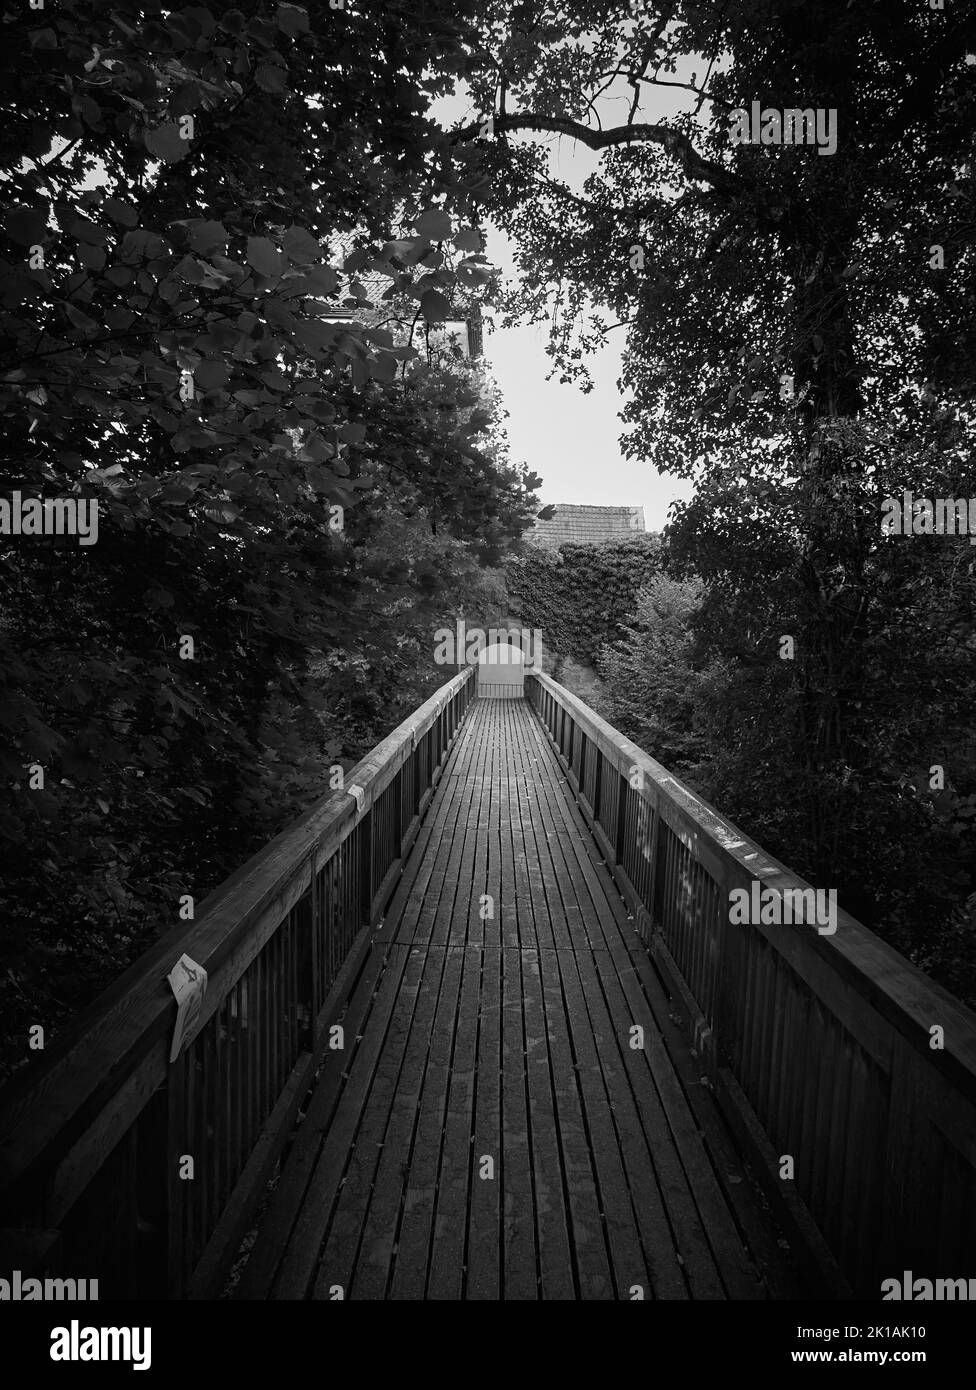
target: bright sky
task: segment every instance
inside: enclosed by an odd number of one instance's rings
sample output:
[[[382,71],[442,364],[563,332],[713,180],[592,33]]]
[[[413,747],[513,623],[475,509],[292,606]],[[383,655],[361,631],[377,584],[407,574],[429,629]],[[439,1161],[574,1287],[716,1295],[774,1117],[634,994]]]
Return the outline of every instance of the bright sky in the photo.
[[[484,350],[510,416],[507,425],[513,461],[524,462],[544,479],[539,492],[545,503],[643,506],[646,529],[658,531],[666,524],[671,501],[690,498],[693,484],[668,474],[659,475],[652,465],[623,459],[618,445],[623,428],[618,417],[624,400],[618,388],[624,330],[612,331],[605,349],[587,360],[594,388],[586,395],[577,387],[546,379],[552,364],[545,351],[545,324],[493,329],[486,323]],[[566,137],[544,137],[550,150],[550,176],[564,181],[577,193],[599,162],[599,153]],[[509,278],[516,274],[512,246],[505,234],[488,224],[486,255]],[[460,95],[436,102],[432,113],[445,126],[482,117]],[[611,96],[599,103],[604,126],[625,122],[628,102]],[[661,90],[654,90],[651,99],[642,103],[638,120],[654,120],[681,103],[661,100]]]
[[[587,395],[573,385],[561,384],[558,379],[546,380],[552,364],[545,351],[546,324],[486,329],[484,350],[510,416],[507,425],[513,461],[524,462],[544,480],[539,491],[544,503],[558,503],[643,506],[646,529],[659,532],[666,523],[671,500],[691,497],[692,483],[668,474],[661,475],[648,463],[623,459],[619,448],[621,396],[618,386],[623,329],[611,334],[608,347],[587,361],[594,387]],[[490,230],[486,254],[507,275],[515,274],[508,238],[497,229]],[[582,146],[583,156],[593,153]]]

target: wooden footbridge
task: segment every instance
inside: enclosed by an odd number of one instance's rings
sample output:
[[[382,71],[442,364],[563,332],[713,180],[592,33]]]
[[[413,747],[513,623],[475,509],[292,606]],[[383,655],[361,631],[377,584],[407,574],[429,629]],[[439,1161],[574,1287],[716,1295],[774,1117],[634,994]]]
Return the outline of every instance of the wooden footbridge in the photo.
[[[553,680],[529,673],[524,698],[478,699],[464,670],[348,774],[347,784],[258,854],[133,968],[60,1043],[0,1094],[0,1244],[10,1269],[100,1280],[100,1298],[461,1299],[779,1299],[802,1296],[879,1298],[882,1278],[976,1273],[976,1017],[842,911],[833,936],[814,925],[731,924],[731,889],[808,887]],[[169,1062],[176,1008],[164,977],[183,953],[208,971],[208,991],[182,1052]]]

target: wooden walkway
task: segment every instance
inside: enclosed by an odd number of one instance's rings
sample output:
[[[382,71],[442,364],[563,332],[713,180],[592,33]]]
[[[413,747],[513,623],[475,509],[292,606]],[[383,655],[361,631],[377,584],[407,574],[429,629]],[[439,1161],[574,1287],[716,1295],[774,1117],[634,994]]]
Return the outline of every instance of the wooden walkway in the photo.
[[[234,1293],[237,1297],[396,1299],[787,1299],[801,1294],[782,1242],[737,1156],[692,1054],[670,1015],[674,1011],[572,798],[542,725],[522,700],[474,701],[343,1019],[345,1050],[329,1052]],[[631,1047],[635,1026],[643,1029],[643,1047]]]

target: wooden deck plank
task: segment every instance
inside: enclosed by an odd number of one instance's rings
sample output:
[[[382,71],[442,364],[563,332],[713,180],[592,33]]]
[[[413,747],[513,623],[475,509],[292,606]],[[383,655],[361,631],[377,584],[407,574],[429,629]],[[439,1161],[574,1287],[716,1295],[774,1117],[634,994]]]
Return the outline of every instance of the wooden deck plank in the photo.
[[[665,1157],[672,1146],[685,1172],[686,1182],[680,1184],[674,1165],[669,1163],[671,1187],[667,1205],[676,1220],[683,1216],[687,1230],[681,1251],[696,1298],[722,1298],[724,1286],[734,1298],[757,1298],[757,1282],[725,1200],[721,1194],[712,1160],[670,1056],[661,1039],[661,1025],[635,981],[657,982],[654,968],[629,925],[626,910],[608,874],[599,874],[599,852],[592,838],[560,836],[554,831],[553,840],[567,854],[566,872],[583,900],[588,894],[594,910],[586,918],[601,923],[610,960],[594,951],[594,961],[603,963],[603,976],[613,1001],[613,1013],[645,1028],[645,1044],[642,1054],[649,1066],[671,1138],[667,1143],[658,1124],[649,1150]],[[640,1112],[647,1117],[658,1109],[653,1095],[639,1091]],[[557,802],[543,806],[543,816],[569,814],[568,804]],[[661,1013],[667,1011],[662,987],[656,990]],[[712,1124],[717,1132],[723,1127],[716,1114]],[[693,1199],[698,1214],[693,1216],[688,1196]],[[687,1047],[679,1041],[679,1052],[687,1055]],[[700,1091],[697,1075],[691,1086]]]
[[[584,821],[541,724],[524,700],[484,700],[470,708],[347,1011],[353,1035],[338,1066],[328,1058],[241,1280],[242,1297],[330,1297],[335,1285],[353,1299],[630,1299],[635,1284],[653,1298],[745,1298],[792,1295],[774,1228],[756,1198],[671,1014],[673,1007]],[[632,1026],[644,1028],[644,1048],[630,1048]],[[493,899],[494,916],[478,912],[484,893]],[[494,1176],[481,1176],[486,1157],[493,1159]]]
[[[400,986],[410,955],[409,948],[390,946],[364,1024],[363,1037],[344,1076],[345,1084],[332,1120],[328,1127],[285,1251],[273,1290],[273,1297],[284,1299],[305,1298],[315,1275],[318,1253],[326,1234],[334,1203],[355,1144],[361,1116],[373,1077],[384,1053],[389,1026],[398,1006]]]
[[[424,1020],[416,1021],[430,992],[420,990],[428,957],[418,948],[411,948],[377,1067],[362,1108],[356,1137],[337,1196],[336,1204],[320,1260],[314,1296],[327,1297],[326,1289],[340,1285],[349,1297],[362,1230],[381,1160],[392,1110],[398,1090],[410,1086],[406,1063],[411,1050],[423,1046]]]
[[[530,1156],[530,1142],[526,1090],[526,1044],[524,1006],[525,989],[521,969],[521,951],[516,948],[504,948],[502,954],[503,976],[503,1069],[502,1152],[501,1172],[503,1224],[502,1237],[504,1298],[526,1301],[538,1298],[535,1203]]]
[[[564,1178],[557,1123],[539,961],[539,943],[552,948],[554,939],[543,893],[538,857],[529,853],[525,828],[531,817],[525,782],[533,770],[525,739],[518,736],[525,726],[514,717],[511,722],[513,742],[518,750],[509,784],[508,810],[520,959],[527,1115],[531,1144],[531,1177],[535,1215],[539,1289],[538,1296],[546,1300],[573,1300],[576,1296],[564,1188]],[[508,1267],[514,1264],[506,1245],[506,1290],[511,1291]],[[506,970],[506,982],[511,984],[512,974]],[[506,1079],[506,1098],[512,1083]]]
[[[485,702],[477,702],[474,716],[481,722],[485,760],[476,778],[472,778],[474,793],[472,804],[475,808],[466,849],[473,857],[464,861],[466,868],[458,888],[458,905],[454,918],[446,923],[447,937],[453,945],[480,944],[485,940],[485,921],[481,915],[483,895],[489,893],[488,880],[493,818],[498,813],[499,785],[500,719],[491,717]],[[496,897],[491,908],[497,925],[499,908]]]
[[[577,1083],[558,963],[559,951],[540,951],[540,968],[556,1101],[556,1114],[562,1154],[571,1241],[579,1297],[585,1299],[613,1299],[614,1293],[599,1202],[595,1170],[586,1132],[582,1103]]]
[[[610,1111],[646,1264],[647,1287],[644,1296],[681,1300],[690,1296],[684,1274],[684,1259],[668,1218],[668,1210],[656,1170],[654,1149],[649,1146],[641,1117],[649,1098],[634,1091],[629,1073],[636,1064],[629,1060],[629,1022],[618,1013],[613,1021],[600,986],[598,962],[588,953],[579,952],[572,963],[579,974],[580,995],[588,1013]],[[645,1282],[635,1272],[627,1287]]]
[[[602,1050],[594,1032],[580,980],[578,958],[585,953],[556,952],[572,1035],[577,1074],[597,1175],[601,1216],[605,1226],[617,1298],[628,1299],[634,1285],[646,1290],[648,1278],[635,1215],[633,1197],[624,1168],[618,1120],[608,1096],[608,1074],[612,1066],[608,1048]]]
[[[293,1229],[301,1211],[309,1183],[319,1162],[326,1135],[329,1131],[368,1017],[376,1001],[377,971],[382,968],[384,953],[378,952],[363,970],[341,1019],[345,1045],[342,1051],[326,1050],[318,1082],[304,1119],[296,1133],[271,1202],[262,1222],[260,1239],[252,1251],[236,1286],[234,1297],[248,1299],[267,1298],[272,1289]],[[395,993],[396,983],[392,976],[386,983],[389,997]]]
[[[473,1114],[477,1060],[477,1031],[474,1025],[479,1006],[481,966],[481,953],[475,947],[463,950],[464,960],[458,1021],[458,1031],[451,1069],[449,1094],[444,1131],[426,1298],[433,1300],[459,1300],[464,1286],[467,1221],[473,1138]]]
[[[519,905],[519,914],[532,922],[532,932],[528,934],[534,948],[555,948],[556,942],[546,899],[540,861],[536,853],[531,825],[532,803],[527,782],[516,781],[513,788],[513,848],[516,862],[515,866],[516,888]],[[522,929],[520,919],[520,936],[524,943],[528,933]]]
[[[407,1161],[409,1168],[390,1297],[402,1300],[422,1300],[425,1293],[449,1087],[459,1023],[460,990],[464,957],[464,951],[448,949],[433,1030],[430,1059],[424,1080],[414,1144]]]
[[[377,1129],[386,1116],[381,1139],[377,1141],[378,1160],[368,1197],[368,1210],[364,1223],[363,1216],[367,1203],[357,1199],[348,1175],[320,1267],[319,1282],[334,1283],[326,1268],[332,1246],[347,1253],[358,1224],[363,1227],[358,1253],[354,1251],[355,1267],[350,1296],[355,1299],[383,1300],[389,1281],[395,1242],[424,1081],[430,1056],[432,1027],[441,990],[447,953],[427,953],[421,960],[422,972],[408,1041],[399,1072],[388,1095],[378,1077],[370,1096],[370,1109],[377,1114]],[[367,1145],[365,1117],[364,1133],[357,1145],[357,1153]],[[348,1213],[345,1237],[339,1226]]]
[[[672,1131],[674,1144],[689,1175],[689,1185],[698,1206],[702,1229],[706,1233],[729,1296],[739,1299],[758,1297],[756,1274],[742,1247],[740,1235],[719,1181],[699,1120],[705,1117],[708,1131],[718,1145],[725,1130],[714,1108],[703,1105],[697,1068],[685,1066],[685,1086],[675,1068],[674,1057],[691,1064],[691,1055],[670,1020],[670,1008],[654,967],[628,923],[626,909],[607,874],[599,875],[599,851],[590,837],[565,842],[574,852],[585,888],[595,908],[588,917],[604,923],[604,936],[613,964],[602,972],[609,995],[616,1000],[614,1011],[619,1017],[631,1010],[634,1022],[643,1024],[647,1041],[643,1054],[654,1069],[655,1082]],[[741,1164],[737,1171],[723,1175],[732,1187],[742,1185]],[[658,1004],[647,1014],[649,990]],[[665,1028],[671,1043],[670,1050],[662,1044]],[[700,1113],[697,1118],[689,1098],[693,1097]],[[598,951],[593,958],[598,962],[604,959]],[[728,1159],[728,1148],[722,1148],[723,1159]],[[554,815],[562,808],[556,803],[552,808]]]
[[[467,1299],[498,1300],[500,1287],[500,1271],[502,1153],[501,1136],[501,954],[496,945],[489,943],[480,949],[482,968],[478,1020],[477,1066],[474,1115],[471,1187],[468,1212]]]
[[[457,879],[449,877],[449,871],[456,863],[471,821],[471,801],[476,789],[475,782],[461,783],[454,772],[464,748],[471,748],[467,741],[451,756],[440,789],[428,811],[428,815],[407,863],[414,868],[409,899],[401,909],[387,914],[390,934],[399,942],[413,942],[415,938],[425,939],[436,914],[442,895],[446,892],[453,896],[457,888]]]
[[[541,1297],[546,1300],[571,1300],[576,1298],[576,1292],[562,1160],[542,990],[538,950],[521,951],[529,1114]]]

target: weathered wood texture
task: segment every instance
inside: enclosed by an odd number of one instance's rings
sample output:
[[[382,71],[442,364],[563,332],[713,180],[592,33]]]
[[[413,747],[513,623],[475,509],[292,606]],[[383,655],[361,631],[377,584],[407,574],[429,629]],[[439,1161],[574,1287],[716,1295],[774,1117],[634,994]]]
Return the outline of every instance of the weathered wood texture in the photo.
[[[819,934],[815,924],[732,924],[729,892],[758,883],[776,893],[810,888],[571,694],[544,675],[528,674],[525,694],[548,730],[581,810],[677,999],[730,1123],[763,1176],[768,1192],[838,1294],[878,1299],[882,1279],[912,1268],[918,1276],[966,1276],[976,1256],[976,1016],[842,910],[834,934]],[[794,1160],[794,1181],[780,1178],[782,1157]]]
[[[475,700],[346,1014],[343,1050],[327,1053],[318,1087],[300,1127],[236,1291],[242,1298],[467,1299],[751,1299],[793,1296],[799,1288],[701,1075],[702,1069],[671,1019],[671,1004],[604,863],[570,796],[543,728],[525,701]]]
[[[197,906],[197,920],[173,931],[137,962],[38,1063],[24,1069],[0,1095],[0,1227],[58,1230],[65,1273],[100,1280],[101,1297],[204,1296],[220,1287],[319,1062],[329,1021],[352,985],[419,825],[473,690],[471,671],[452,679],[346,776],[346,789],[324,799]],[[187,1045],[172,1067],[167,1059],[177,1010],[164,976],[184,951],[209,972],[208,993]]]

